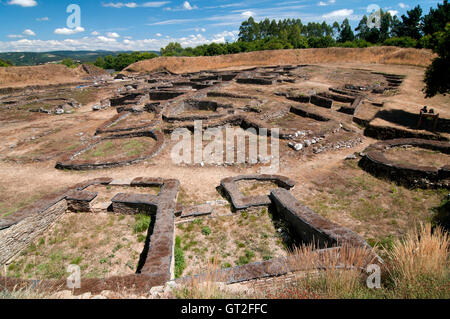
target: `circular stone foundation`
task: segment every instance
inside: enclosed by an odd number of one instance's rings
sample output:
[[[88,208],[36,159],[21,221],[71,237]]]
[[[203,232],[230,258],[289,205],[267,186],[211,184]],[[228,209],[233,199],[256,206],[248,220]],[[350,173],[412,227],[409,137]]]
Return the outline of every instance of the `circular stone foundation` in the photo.
[[[380,142],[372,145],[365,151],[365,156],[361,159],[360,164],[362,168],[376,176],[388,178],[398,183],[409,187],[430,188],[442,187],[446,188],[450,188],[450,163],[449,159],[450,149],[450,143],[448,142],[419,139],[397,139]],[[437,154],[442,152],[442,157]]]
[[[142,131],[127,134],[113,135],[102,138],[95,142],[78,150],[74,154],[62,158],[56,165],[56,169],[82,170],[100,169],[120,166],[137,163],[151,158],[158,154],[164,145],[164,136],[161,132],[151,131]],[[150,138],[150,144],[145,140]]]

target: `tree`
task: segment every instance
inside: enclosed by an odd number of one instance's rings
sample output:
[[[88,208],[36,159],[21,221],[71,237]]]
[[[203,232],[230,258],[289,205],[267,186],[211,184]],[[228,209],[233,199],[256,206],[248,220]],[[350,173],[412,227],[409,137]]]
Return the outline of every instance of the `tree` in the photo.
[[[183,49],[180,43],[176,42],[170,42],[165,48],[161,48],[161,55],[164,56],[180,56],[183,51]]]
[[[339,42],[343,42],[352,41],[355,39],[355,36],[351,27],[348,19],[345,19],[342,23],[340,27],[340,33],[337,41]]]
[[[249,19],[248,20],[243,22],[240,27],[239,37],[239,41],[249,42],[252,41],[260,39],[260,35],[259,24],[254,21],[253,17],[249,17]]]
[[[396,20],[393,31],[394,35],[398,37],[409,37],[418,40],[422,37],[422,12],[423,14],[422,8],[418,4],[414,9],[407,11],[407,14],[401,16],[402,21]]]
[[[13,66],[13,63],[7,60],[0,59],[0,67],[8,67]]]
[[[207,47],[206,51],[206,55],[209,56],[222,55],[224,52],[222,46],[216,43],[212,43]]]
[[[105,70],[105,61],[102,57],[98,57],[94,63],[94,65],[100,68],[104,68]]]
[[[388,12],[384,12],[384,11],[380,9],[381,19],[380,24],[381,22],[380,29],[380,35],[379,42],[382,42],[391,37],[391,31],[393,23],[393,19],[390,13]]]
[[[432,35],[437,32],[439,32],[445,29],[446,24],[450,22],[450,5],[448,4],[448,0],[444,0],[443,4],[438,4],[436,9],[431,8],[429,14],[425,15],[423,19],[423,31],[425,35]]]
[[[450,93],[450,23],[447,23],[445,30],[439,32],[435,32],[433,37],[435,37],[433,51],[439,55],[426,70],[424,82],[425,82],[426,86],[424,90],[426,97],[432,97],[438,94],[445,94]]]
[[[340,31],[340,26],[338,22],[336,21],[335,21],[332,26],[333,31],[333,35],[336,39],[339,35],[341,30]]]
[[[60,64],[65,65],[67,67],[72,68],[76,67],[76,63],[74,63],[74,61],[70,58],[65,58],[67,59],[63,59]]]

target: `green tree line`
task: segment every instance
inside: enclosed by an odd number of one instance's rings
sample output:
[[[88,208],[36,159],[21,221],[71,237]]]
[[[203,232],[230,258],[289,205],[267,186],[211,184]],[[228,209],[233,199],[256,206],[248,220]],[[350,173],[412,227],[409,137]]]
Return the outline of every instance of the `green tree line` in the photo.
[[[6,67],[13,66],[13,63],[11,61],[0,59],[0,67]]]
[[[95,66],[105,69],[113,69],[117,71],[120,71],[132,64],[142,60],[152,59],[153,58],[158,57],[158,55],[154,53],[144,52],[134,52],[130,53],[121,53],[116,56],[109,55],[104,58],[100,57],[94,62]]]

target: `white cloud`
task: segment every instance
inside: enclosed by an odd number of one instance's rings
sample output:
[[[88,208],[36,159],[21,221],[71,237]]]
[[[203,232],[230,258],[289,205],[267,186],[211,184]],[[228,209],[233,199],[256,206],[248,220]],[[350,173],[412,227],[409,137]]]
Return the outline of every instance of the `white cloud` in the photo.
[[[255,13],[251,11],[244,11],[246,12],[242,12],[241,15],[245,17],[250,17],[255,15]]]
[[[51,20],[47,17],[44,17],[40,18],[36,18],[36,21],[42,22],[43,21],[47,21]]]
[[[208,44],[214,42],[218,43],[227,41],[232,41],[236,39],[238,35],[239,31],[226,31],[207,37],[201,34],[195,34],[184,37],[178,38],[168,36],[137,40],[125,39],[122,41],[117,41],[116,39],[103,36],[93,37],[84,37],[80,39],[48,40],[37,40],[23,39],[6,42],[0,42],[0,52],[40,52],[64,50],[101,50],[124,51],[143,51],[158,50],[171,42],[178,42],[184,47],[193,47],[204,44]]]
[[[23,31],[23,34],[27,36],[36,36],[35,32],[30,29],[27,29]]]
[[[157,38],[158,37],[162,37],[162,34],[160,33],[156,33]]]
[[[404,9],[410,7],[408,5],[401,2],[398,4],[400,8]]]
[[[91,31],[91,35],[96,36],[100,35],[100,33],[96,31],[93,31],[92,33]]]
[[[109,32],[105,35],[107,35],[107,37],[112,38],[119,38],[120,36],[118,33],[114,32]]]
[[[9,37],[7,38],[22,38],[25,36],[21,35],[16,35],[12,34],[7,36]]]
[[[116,42],[116,39],[112,38],[110,38],[103,36],[98,36],[97,39],[103,42]]]
[[[183,4],[183,8],[187,10],[191,10],[193,9],[189,2],[187,1],[186,0]]]
[[[189,1],[184,1],[182,6],[174,7],[175,8],[167,7],[163,9],[166,11],[183,11],[187,10],[189,11],[194,10],[199,8],[196,5],[192,6]]]
[[[54,33],[60,35],[71,35],[76,34],[82,32],[83,32],[86,30],[82,27],[77,27],[73,29],[65,28],[58,28],[54,30]]]
[[[328,2],[320,1],[318,4],[318,6],[327,6],[333,4],[335,4],[336,0],[329,0]]]
[[[340,9],[342,10],[337,10],[329,13],[322,16],[324,19],[339,18],[343,18],[350,17],[354,12],[354,10],[350,9]]]
[[[388,12],[392,15],[390,16],[394,16],[397,15],[399,12],[396,10],[388,10]]]
[[[7,3],[10,5],[18,5],[22,7],[32,7],[37,6],[37,2],[34,0],[12,0]]]
[[[130,2],[126,3],[120,2],[112,3],[114,2],[108,3],[102,3],[103,8],[104,7],[123,8],[123,7],[128,8],[146,7],[150,7],[154,8],[157,7],[161,7],[171,2],[167,1],[155,1],[153,2],[146,2],[142,4],[138,4],[134,2]]]

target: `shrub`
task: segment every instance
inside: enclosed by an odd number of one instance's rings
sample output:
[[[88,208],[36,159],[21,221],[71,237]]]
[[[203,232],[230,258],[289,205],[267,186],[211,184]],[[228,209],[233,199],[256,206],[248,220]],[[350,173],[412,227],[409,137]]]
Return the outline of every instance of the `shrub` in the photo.
[[[418,44],[417,40],[414,39],[409,37],[395,37],[385,40],[383,44],[387,46],[396,46],[406,48],[412,48],[417,46]]]
[[[202,228],[202,234],[205,236],[209,236],[211,233],[211,229],[207,226],[206,226]]]
[[[149,229],[151,222],[151,217],[147,215],[141,214],[137,214],[135,217],[135,223],[133,227],[133,230],[135,234],[141,233]]]
[[[181,277],[186,266],[184,253],[182,249],[181,248],[181,238],[177,235],[175,242],[175,249],[174,253],[175,257],[175,278],[179,278]]]
[[[387,270],[390,276],[388,282],[391,285],[397,298],[449,298],[448,283],[450,278],[449,267],[449,250],[450,246],[448,234],[443,231],[441,227],[437,227],[433,230],[430,224],[422,224],[419,228],[408,232],[404,240],[396,242],[393,246],[392,251],[388,252],[389,259],[388,261]]]

